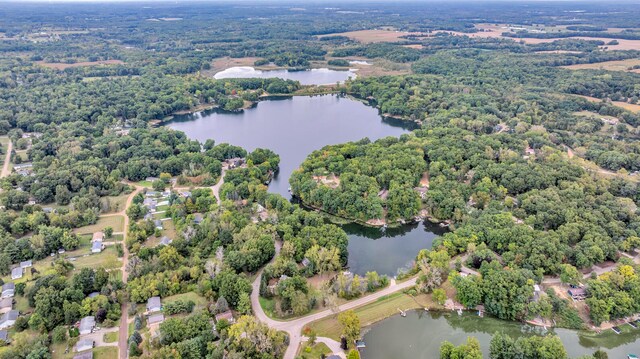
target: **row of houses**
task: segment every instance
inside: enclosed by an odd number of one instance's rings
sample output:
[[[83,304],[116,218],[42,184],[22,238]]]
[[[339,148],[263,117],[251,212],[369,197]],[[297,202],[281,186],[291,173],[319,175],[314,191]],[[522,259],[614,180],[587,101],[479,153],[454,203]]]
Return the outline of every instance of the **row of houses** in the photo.
[[[23,275],[27,269],[32,267],[33,265],[32,260],[28,260],[26,261],[20,262],[19,266],[14,267],[11,272],[11,276],[12,280],[14,280],[21,279]]]

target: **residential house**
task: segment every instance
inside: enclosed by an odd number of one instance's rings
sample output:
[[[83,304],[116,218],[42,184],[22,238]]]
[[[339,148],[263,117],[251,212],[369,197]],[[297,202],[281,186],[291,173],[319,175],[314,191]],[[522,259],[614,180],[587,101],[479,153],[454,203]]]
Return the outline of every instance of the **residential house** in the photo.
[[[193,222],[196,224],[200,224],[203,220],[203,214],[199,213],[195,213],[194,216]]]
[[[3,284],[2,287],[2,291],[1,298],[10,298],[14,296],[15,292],[15,283],[11,282]]]
[[[232,159],[228,159],[225,161],[228,165],[228,168],[232,169],[235,168],[242,166],[244,163],[244,159],[242,158],[230,158]]]
[[[93,292],[89,294],[88,297],[89,298],[94,298],[98,296],[99,295],[101,294],[98,292]]]
[[[104,246],[102,242],[100,241],[95,241],[97,242],[93,242],[92,245],[91,252],[94,253],[101,253],[101,252],[104,248]]]
[[[572,297],[573,300],[577,301],[586,299],[586,291],[584,288],[578,287],[576,288],[571,288],[568,290],[568,294]]]
[[[216,322],[220,322],[219,321],[224,319],[225,320],[229,323],[233,323],[236,321],[235,320],[231,311],[229,310],[227,310],[227,311],[219,313],[215,315]]]
[[[158,192],[156,191],[147,191],[145,194],[146,197],[154,197],[158,196]]]
[[[79,331],[80,335],[83,335],[92,333],[96,323],[95,321],[95,317],[93,316],[88,316],[83,318],[82,318],[79,325]]]
[[[0,330],[2,329],[6,329],[12,327],[19,316],[19,314],[18,310],[12,310],[2,315],[0,319]]]
[[[76,352],[80,352],[89,351],[93,349],[95,345],[95,343],[93,339],[83,338],[85,339],[80,339],[77,343],[75,350]]]
[[[154,221],[155,228],[161,230],[165,229],[163,228],[163,224],[161,220],[158,219]]]
[[[0,300],[0,314],[4,314],[12,310],[13,310],[13,298],[5,298]]]
[[[23,274],[23,269],[19,267],[17,267],[13,269],[12,268],[11,275],[12,280],[16,280],[22,278]]]
[[[155,296],[148,299],[146,308],[148,313],[152,313],[161,311],[162,309],[161,301],[160,297],[156,296]]]
[[[93,359],[93,352],[91,351],[85,351],[87,352],[80,353],[74,356],[73,359]]]
[[[153,215],[149,212],[147,213],[146,213],[143,219],[146,221],[151,220],[153,220]]]
[[[92,240],[92,242],[100,241],[101,243],[104,239],[104,233],[100,231],[101,232],[97,232],[93,233]]]
[[[181,191],[180,193],[179,191],[179,196],[186,198],[191,197],[191,195],[192,195],[190,191]]]
[[[9,343],[8,331],[6,330],[0,330],[0,341],[3,341],[5,343]]]
[[[147,324],[150,326],[162,323],[164,320],[165,319],[163,314],[161,313],[155,313],[157,314],[150,315],[147,319]]]
[[[172,240],[166,236],[163,236],[160,241],[159,245],[166,246],[172,243]]]
[[[27,268],[32,267],[32,260],[28,260],[26,261],[20,262],[20,266],[22,269],[26,269]]]

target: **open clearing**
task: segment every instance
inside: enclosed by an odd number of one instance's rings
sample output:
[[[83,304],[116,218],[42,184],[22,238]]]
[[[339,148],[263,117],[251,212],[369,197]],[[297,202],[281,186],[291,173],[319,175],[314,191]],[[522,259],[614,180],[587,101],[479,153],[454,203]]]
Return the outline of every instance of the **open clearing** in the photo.
[[[400,31],[382,30],[358,30],[360,31],[355,31],[339,33],[335,33],[317,36],[320,38],[334,36],[344,36],[359,42],[364,43],[394,42],[403,41],[402,36],[411,35],[418,35],[417,33],[413,33]]]
[[[124,228],[124,220],[123,216],[119,215],[114,215],[110,216],[106,216],[100,217],[96,223],[92,225],[81,227],[75,230],[76,233],[81,234],[91,234],[95,232],[100,231],[107,227],[112,227],[114,232],[123,232]]]
[[[368,326],[393,315],[398,314],[398,308],[405,310],[428,308],[436,307],[429,296],[423,294],[415,297],[410,296],[401,292],[397,292],[381,298],[374,302],[358,308],[354,310],[360,319],[362,327]],[[309,324],[309,327],[316,331],[318,336],[327,337],[340,341],[341,327],[337,320],[337,315],[331,316]]]
[[[271,70],[280,69],[281,67],[273,65],[257,66],[254,65],[255,61],[264,59],[259,57],[248,57],[238,58],[224,57],[213,60],[211,64],[211,69],[206,71],[207,74],[213,75],[218,72],[234,67],[253,67],[259,70]]]
[[[640,59],[626,59],[628,60],[610,61],[596,63],[571,65],[562,67],[575,70],[584,69],[606,70],[615,71],[627,71],[640,73],[640,69],[633,70],[629,70],[629,68],[637,65],[640,66]]]
[[[621,107],[627,110],[632,112],[639,113],[640,111],[640,105],[632,104],[626,102],[616,101],[611,101],[612,104],[616,106]],[[575,95],[585,99],[592,102],[601,102],[604,100],[596,98],[588,96],[579,95]]]
[[[124,64],[124,62],[120,60],[103,60],[99,61],[88,62],[66,63],[50,63],[42,61],[36,61],[35,63],[42,66],[53,69],[59,70],[63,70],[67,68],[88,66],[109,65],[115,65]]]

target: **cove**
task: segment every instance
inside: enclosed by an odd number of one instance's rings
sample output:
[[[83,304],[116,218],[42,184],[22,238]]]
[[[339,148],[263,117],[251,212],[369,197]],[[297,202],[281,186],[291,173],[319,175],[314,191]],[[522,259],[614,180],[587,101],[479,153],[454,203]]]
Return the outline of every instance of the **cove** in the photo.
[[[435,238],[445,233],[446,230],[428,221],[405,225],[384,230],[377,228],[367,227],[353,223],[342,225],[349,238],[348,249],[349,254],[348,265],[349,271],[362,276],[368,271],[375,271],[382,275],[387,275],[391,277],[397,275],[399,270],[411,268],[415,257],[421,249],[430,249]]]
[[[301,85],[324,85],[335,84],[339,82],[343,82],[350,78],[356,78],[355,71],[344,71],[332,70],[326,68],[294,71],[284,70],[269,70],[267,71],[257,70],[252,67],[242,67],[232,67],[219,72],[214,75],[214,79],[239,78],[281,78],[287,80],[299,81]]]
[[[368,359],[406,358],[417,359],[438,358],[441,343],[446,340],[456,345],[463,344],[470,335],[479,340],[485,358],[489,357],[490,340],[494,333],[501,332],[516,338],[521,336],[542,335],[549,333],[556,334],[562,341],[570,358],[575,358],[592,353],[599,348],[607,352],[610,358],[626,358],[627,354],[640,352],[640,329],[633,329],[626,324],[622,334],[618,335],[609,329],[599,334],[557,328],[547,332],[544,328],[534,327],[516,322],[503,321],[489,316],[482,318],[473,313],[466,312],[459,316],[456,312],[437,312],[409,311],[406,317],[394,316],[378,323],[369,328],[364,337],[367,346],[363,356]]]

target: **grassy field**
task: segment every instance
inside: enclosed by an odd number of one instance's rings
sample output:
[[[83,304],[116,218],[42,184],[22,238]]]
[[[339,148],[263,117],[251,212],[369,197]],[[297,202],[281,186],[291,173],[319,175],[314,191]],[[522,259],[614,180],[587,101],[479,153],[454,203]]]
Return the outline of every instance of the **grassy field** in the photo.
[[[323,343],[317,343],[313,346],[309,347],[306,342],[301,346],[297,357],[304,359],[314,359],[321,358],[321,354],[328,355],[332,353],[328,346]]]
[[[101,253],[97,254],[93,254],[77,258],[76,260],[72,262],[75,266],[76,270],[88,267],[93,268],[97,268],[102,267],[106,269],[115,269],[120,268],[122,264],[117,255],[117,249],[113,246],[107,246]]]
[[[368,326],[398,313],[398,308],[404,310],[426,308],[440,308],[431,299],[429,295],[421,295],[414,297],[399,292],[383,297],[372,303],[355,309],[356,313],[360,319],[362,327]],[[327,337],[337,340],[340,340],[341,327],[337,320],[337,314],[309,324],[309,327],[316,332],[318,336]]]
[[[359,42],[366,43],[393,42],[404,41],[401,36],[409,35],[412,33],[407,32],[388,30],[358,30],[360,31],[355,31],[322,35],[318,36],[320,38],[334,36],[344,36]]]
[[[628,69],[636,65],[640,65],[640,59],[626,59],[628,60],[610,61],[596,63],[571,65],[562,67],[574,70],[588,69],[618,71],[629,71]],[[634,70],[637,72],[638,70]]]
[[[114,346],[109,346],[111,347],[103,347],[95,348],[93,351],[94,355],[94,359],[117,359],[118,357],[118,348]]]
[[[136,183],[135,184],[139,186],[151,188],[152,186],[152,182],[144,180]]]
[[[117,332],[112,332],[104,334],[103,338],[106,343],[111,343],[116,342],[118,341],[119,333]]]
[[[207,299],[201,296],[194,292],[186,292],[188,293],[179,294],[163,298],[163,304],[174,302],[180,300],[187,301],[192,300],[196,305],[194,311],[207,307],[209,303]]]
[[[112,213],[121,211],[125,208],[127,199],[129,195],[130,194],[122,194],[124,195],[116,196],[108,196],[101,198],[101,202],[104,201],[108,203],[109,203],[110,211],[106,213]]]
[[[100,231],[107,227],[112,227],[114,232],[123,232],[124,228],[124,217],[122,216],[115,215],[113,216],[100,217],[95,224],[79,228],[75,230],[75,233],[82,234],[91,234],[95,232]]]
[[[616,101],[612,101],[611,103],[616,106],[621,107],[632,112],[636,113],[640,112],[640,105],[631,104],[626,102]],[[600,99],[596,98],[587,96],[579,95],[575,95],[583,98],[589,101],[597,103],[603,101]]]

